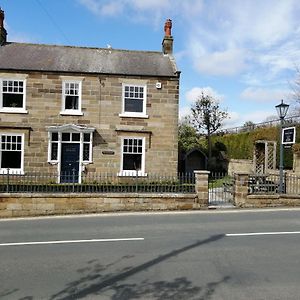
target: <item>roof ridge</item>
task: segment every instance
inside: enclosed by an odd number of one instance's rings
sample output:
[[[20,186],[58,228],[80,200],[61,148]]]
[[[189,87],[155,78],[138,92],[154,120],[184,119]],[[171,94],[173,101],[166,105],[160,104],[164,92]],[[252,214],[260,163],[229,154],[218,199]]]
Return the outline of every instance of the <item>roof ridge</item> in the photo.
[[[47,44],[30,43],[22,42],[7,42],[6,45],[13,44],[24,45],[33,46],[52,47],[66,48],[79,49],[101,50],[110,51],[129,52],[133,52],[152,53],[156,53],[163,54],[162,51],[148,50],[132,50],[128,49],[108,48],[93,47],[79,46],[67,45]]]

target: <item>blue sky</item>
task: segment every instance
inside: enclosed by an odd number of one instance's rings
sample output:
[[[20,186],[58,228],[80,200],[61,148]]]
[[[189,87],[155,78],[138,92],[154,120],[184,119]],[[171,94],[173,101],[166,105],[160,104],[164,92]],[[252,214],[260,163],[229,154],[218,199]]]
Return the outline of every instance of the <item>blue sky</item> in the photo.
[[[277,118],[274,106],[280,103],[281,99],[290,104],[296,103],[292,98],[292,86],[297,75],[296,68],[300,66],[300,0],[294,0],[50,0],[0,0],[0,6],[5,12],[5,23],[9,41],[107,48],[107,44],[117,49],[148,50],[161,51],[164,21],[168,18],[173,20],[174,53],[179,68],[182,72],[180,88],[180,115],[188,113],[190,105],[202,91],[210,94],[219,99],[221,106],[227,110],[230,116],[224,127],[231,127],[241,125],[247,121],[260,122],[272,117]]]

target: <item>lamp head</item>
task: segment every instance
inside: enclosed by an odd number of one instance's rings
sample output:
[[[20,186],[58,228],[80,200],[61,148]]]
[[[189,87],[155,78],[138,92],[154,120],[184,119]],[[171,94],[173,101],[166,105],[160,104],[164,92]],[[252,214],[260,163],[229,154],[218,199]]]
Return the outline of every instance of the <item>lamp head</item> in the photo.
[[[289,108],[289,105],[283,102],[283,100],[281,100],[281,103],[275,106],[276,109],[279,117],[280,119],[284,119],[286,115]]]

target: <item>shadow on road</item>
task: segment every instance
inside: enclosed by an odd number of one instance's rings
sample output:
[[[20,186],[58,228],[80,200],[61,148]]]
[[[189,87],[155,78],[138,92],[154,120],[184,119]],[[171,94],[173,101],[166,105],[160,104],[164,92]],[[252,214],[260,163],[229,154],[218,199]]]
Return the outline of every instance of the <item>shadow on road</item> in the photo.
[[[0,299],[6,297],[7,297],[19,291],[17,290],[19,289],[5,289],[7,290],[0,291]]]
[[[197,247],[220,240],[225,236],[220,234],[201,241],[198,241],[185,247],[172,251],[135,267],[121,269],[118,274],[110,274],[100,275],[111,266],[119,264],[120,260],[111,264],[103,266],[96,261],[90,261],[88,266],[77,271],[84,276],[76,280],[69,283],[64,289],[53,295],[50,299],[54,300],[73,299],[81,299],[93,295],[99,295],[105,291],[113,291],[114,293],[111,299],[115,300],[126,299],[139,299],[144,298],[161,300],[166,299],[209,299],[218,285],[231,279],[227,276],[216,282],[209,283],[204,287],[193,286],[191,282],[184,277],[176,278],[171,281],[164,281],[150,282],[146,280],[138,284],[121,284],[122,281],[138,273],[146,270],[158,264],[182,253]],[[128,256],[124,256],[121,260],[129,258]],[[197,294],[198,298],[194,298]]]

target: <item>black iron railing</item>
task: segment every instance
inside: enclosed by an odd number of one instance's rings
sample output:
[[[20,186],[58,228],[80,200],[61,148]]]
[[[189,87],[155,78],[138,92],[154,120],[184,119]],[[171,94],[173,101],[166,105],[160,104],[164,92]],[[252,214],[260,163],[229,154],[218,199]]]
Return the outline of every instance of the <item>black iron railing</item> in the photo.
[[[195,179],[194,174],[178,174],[174,176],[170,175],[157,175],[149,174],[146,176],[119,176],[115,174],[102,173],[84,174],[80,176],[71,173],[62,175],[61,174],[39,173],[27,173],[23,175],[8,173],[0,175],[0,192],[13,193],[100,193],[195,193]],[[61,179],[67,176],[68,182],[61,183]]]

